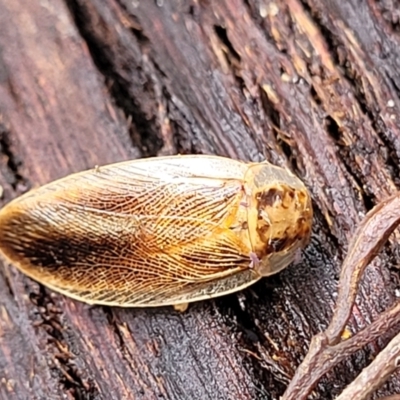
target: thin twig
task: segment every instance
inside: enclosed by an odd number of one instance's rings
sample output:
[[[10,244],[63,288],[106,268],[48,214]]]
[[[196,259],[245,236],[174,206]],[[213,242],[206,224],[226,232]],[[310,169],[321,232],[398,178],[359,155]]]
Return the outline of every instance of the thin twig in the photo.
[[[346,400],[350,399],[355,400],[361,400],[369,398],[390,376],[400,365],[400,334],[399,334],[393,338],[386,348],[381,351],[373,362],[361,372],[358,376],[335,400]]]
[[[350,339],[342,340],[341,336],[350,317],[358,289],[359,283],[366,267],[377,254],[400,221],[400,192],[382,202],[369,212],[355,233],[349,247],[348,255],[344,261],[340,278],[338,297],[334,313],[331,322],[325,332],[313,336],[308,353],[296,372],[281,400],[305,400],[321,377],[341,361],[368,343],[376,339],[383,333],[399,322],[400,312],[400,304],[396,305],[384,313],[373,323]]]

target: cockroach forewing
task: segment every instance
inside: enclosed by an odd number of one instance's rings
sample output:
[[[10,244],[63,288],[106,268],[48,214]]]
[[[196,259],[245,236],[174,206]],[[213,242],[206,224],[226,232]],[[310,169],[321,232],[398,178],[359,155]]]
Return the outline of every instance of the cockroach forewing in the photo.
[[[237,210],[243,202],[243,177],[248,165],[233,160],[209,156],[181,156],[132,161],[103,167],[66,177],[29,193],[13,201],[0,212],[0,247],[7,258],[27,275],[57,291],[88,303],[124,306],[151,306],[184,303],[229,293],[249,285],[259,278],[249,268],[250,245],[239,240],[232,230]]]

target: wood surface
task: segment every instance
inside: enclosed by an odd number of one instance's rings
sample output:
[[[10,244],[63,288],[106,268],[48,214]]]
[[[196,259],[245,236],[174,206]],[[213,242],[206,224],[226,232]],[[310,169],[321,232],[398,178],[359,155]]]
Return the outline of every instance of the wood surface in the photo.
[[[337,280],[350,237],[366,212],[398,189],[400,162],[400,35],[398,3],[348,0],[221,1],[59,0],[44,1],[0,0],[0,184],[3,189],[2,205],[27,190],[71,173],[109,163],[141,157],[175,154],[217,154],[248,161],[267,160],[290,169],[303,180],[312,193],[315,218],[312,238],[300,261],[273,278],[265,279],[239,294],[194,304],[183,314],[170,308],[126,309],[89,306],[51,292],[22,275],[6,262],[0,266],[0,399],[16,399],[279,399],[306,353],[312,335],[327,327],[337,292]],[[397,240],[394,236],[383,252],[368,268],[349,328],[351,332],[370,323],[383,310],[395,302],[399,291],[399,256]],[[333,370],[318,384],[312,399],[334,399],[380,351],[394,332],[389,333]],[[400,378],[397,374],[377,393],[376,397],[400,392]]]

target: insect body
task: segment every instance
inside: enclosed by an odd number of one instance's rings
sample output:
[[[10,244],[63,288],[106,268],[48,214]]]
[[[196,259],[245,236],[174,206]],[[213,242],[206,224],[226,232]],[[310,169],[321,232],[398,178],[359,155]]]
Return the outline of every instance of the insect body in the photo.
[[[28,276],[57,291],[87,303],[120,306],[147,306],[176,305],[218,296],[236,291],[248,286],[265,276],[276,273],[292,262],[298,250],[306,244],[310,236],[312,213],[310,197],[303,183],[289,172],[265,162],[248,164],[230,159],[212,156],[173,156],[137,160],[114,164],[68,176],[27,193],[11,202],[0,211],[0,248],[4,256]]]

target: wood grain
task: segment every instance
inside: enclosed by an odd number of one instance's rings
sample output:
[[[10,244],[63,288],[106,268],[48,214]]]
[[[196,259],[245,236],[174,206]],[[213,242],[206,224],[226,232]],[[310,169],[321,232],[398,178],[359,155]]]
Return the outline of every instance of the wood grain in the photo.
[[[31,2],[0,0],[0,183],[4,190],[3,204],[24,191],[76,171],[100,165],[143,156],[188,153],[217,154],[254,162],[265,158],[278,165],[288,166],[310,188],[316,213],[312,239],[300,263],[240,294],[194,305],[183,315],[170,308],[147,310],[89,307],[44,289],[5,264],[0,269],[0,399],[78,398],[90,399],[278,399],[307,351],[310,337],[328,324],[335,298],[338,274],[353,230],[371,207],[397,190],[399,183],[400,134],[399,129],[400,46],[395,9],[383,9],[383,3],[321,0],[274,2],[242,1],[194,2],[82,0]],[[381,311],[394,302],[398,281],[396,237],[369,269],[353,315],[351,330],[369,323]],[[329,374],[317,388],[314,399],[332,399],[361,371],[389,339],[384,338]],[[389,395],[400,389],[397,375],[378,393]]]

